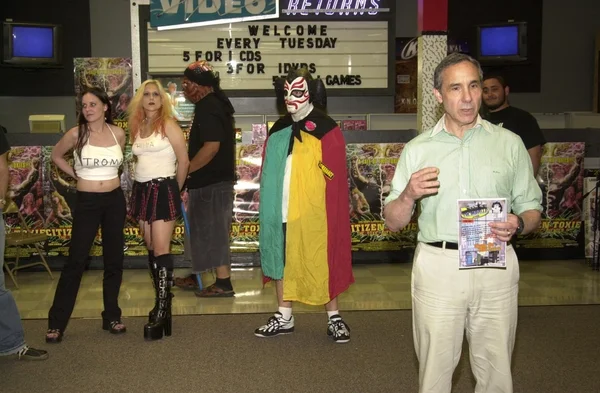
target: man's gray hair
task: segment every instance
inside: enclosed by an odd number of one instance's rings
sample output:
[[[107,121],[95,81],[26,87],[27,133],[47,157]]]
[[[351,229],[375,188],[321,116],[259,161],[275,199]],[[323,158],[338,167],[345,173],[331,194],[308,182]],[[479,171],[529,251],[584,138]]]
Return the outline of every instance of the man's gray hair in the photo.
[[[463,62],[469,62],[475,66],[478,71],[479,75],[479,82],[481,83],[483,79],[483,72],[480,63],[476,60],[470,56],[460,53],[456,52],[447,56],[439,63],[434,72],[434,88],[439,91],[441,91],[443,83],[442,76],[443,71],[449,67]]]

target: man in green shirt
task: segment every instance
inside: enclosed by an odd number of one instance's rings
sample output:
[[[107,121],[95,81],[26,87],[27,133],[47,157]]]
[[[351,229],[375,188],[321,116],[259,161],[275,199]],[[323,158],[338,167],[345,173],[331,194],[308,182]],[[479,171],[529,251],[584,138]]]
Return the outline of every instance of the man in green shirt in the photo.
[[[446,112],[435,127],[422,133],[407,144],[401,154],[384,211],[386,225],[395,232],[408,224],[418,202],[419,206],[419,231],[413,266],[412,281],[413,338],[418,359],[420,392],[450,392],[453,372],[460,358],[463,335],[466,330],[470,346],[472,369],[477,381],[476,392],[512,392],[511,359],[516,331],[519,271],[517,257],[509,241],[513,235],[533,232],[540,225],[542,193],[533,176],[532,164],[523,142],[516,134],[481,119],[479,115],[482,93],[482,71],[477,61],[463,54],[455,53],[443,59],[434,72],[434,95]],[[493,222],[488,225],[498,241],[506,242],[506,267],[460,270],[458,249],[459,235],[457,199],[505,198],[512,212],[505,222]]]

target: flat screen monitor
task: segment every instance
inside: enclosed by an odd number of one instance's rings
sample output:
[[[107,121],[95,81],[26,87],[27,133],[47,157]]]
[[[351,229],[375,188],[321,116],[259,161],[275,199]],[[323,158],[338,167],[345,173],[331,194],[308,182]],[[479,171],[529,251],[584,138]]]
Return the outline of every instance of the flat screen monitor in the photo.
[[[11,22],[3,22],[3,63],[10,65],[26,67],[49,67],[62,65],[62,52],[61,48],[62,30],[61,25],[49,24],[21,23]]]

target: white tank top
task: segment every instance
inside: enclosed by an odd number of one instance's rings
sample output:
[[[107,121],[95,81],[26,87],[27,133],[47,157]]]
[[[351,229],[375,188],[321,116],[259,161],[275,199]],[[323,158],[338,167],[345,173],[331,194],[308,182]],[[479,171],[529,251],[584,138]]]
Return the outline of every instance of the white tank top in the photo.
[[[118,171],[123,161],[123,153],[121,147],[108,123],[107,126],[113,137],[116,144],[108,147],[104,147],[94,146],[89,143],[89,137],[81,152],[81,160],[75,150],[74,152],[74,167],[77,177],[82,179],[96,181],[104,181],[113,179],[118,177]]]
[[[173,177],[176,173],[176,156],[168,137],[163,137],[160,133],[156,132],[145,138],[141,138],[139,133],[132,146],[132,153],[137,156],[137,160],[134,177],[137,182],[146,182],[156,178],[167,177]]]

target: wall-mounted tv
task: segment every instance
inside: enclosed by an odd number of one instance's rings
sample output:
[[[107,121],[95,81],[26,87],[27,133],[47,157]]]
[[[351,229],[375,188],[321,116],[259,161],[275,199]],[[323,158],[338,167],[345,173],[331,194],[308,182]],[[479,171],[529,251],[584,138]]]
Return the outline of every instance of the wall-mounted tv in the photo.
[[[23,67],[60,67],[62,63],[62,26],[54,24],[20,23],[16,22],[3,22],[3,50],[2,63],[9,65]]]
[[[476,57],[482,63],[503,63],[522,62],[527,60],[527,22],[507,22],[505,23],[489,24],[477,26],[477,47]]]

